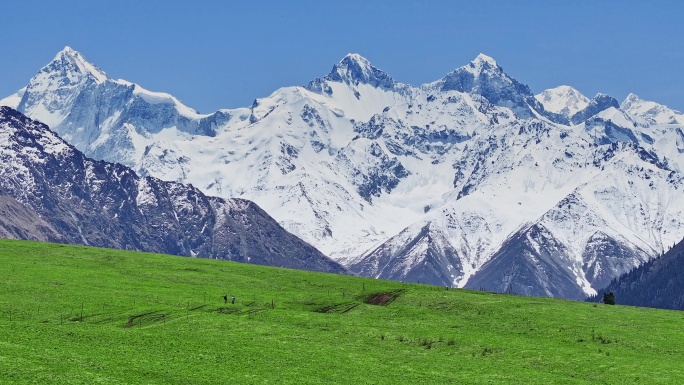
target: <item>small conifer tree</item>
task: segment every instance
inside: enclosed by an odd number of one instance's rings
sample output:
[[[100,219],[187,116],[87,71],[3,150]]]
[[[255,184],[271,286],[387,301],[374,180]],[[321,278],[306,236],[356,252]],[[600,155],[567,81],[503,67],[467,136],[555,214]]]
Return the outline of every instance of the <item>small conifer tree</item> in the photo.
[[[603,303],[606,304],[611,305],[615,305],[615,297],[614,293],[609,291],[610,292],[605,292],[603,295]]]

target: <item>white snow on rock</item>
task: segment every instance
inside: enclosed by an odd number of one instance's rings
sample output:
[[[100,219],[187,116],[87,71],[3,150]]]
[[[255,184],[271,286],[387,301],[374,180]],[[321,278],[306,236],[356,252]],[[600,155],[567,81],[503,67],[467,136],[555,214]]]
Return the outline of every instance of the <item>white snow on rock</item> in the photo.
[[[641,118],[652,124],[673,124],[684,125],[684,115],[680,112],[669,108],[665,106],[652,101],[647,101],[640,99],[636,94],[630,93],[620,107],[624,111],[630,115]]]
[[[23,95],[25,91],[25,87],[15,93],[9,96],[2,99],[0,99],[0,106],[5,106],[10,107],[14,109],[17,109]]]
[[[570,117],[588,106],[590,101],[588,98],[575,89],[569,86],[562,85],[554,88],[548,89],[539,94],[535,95],[535,97],[544,107],[546,111],[548,111]]]

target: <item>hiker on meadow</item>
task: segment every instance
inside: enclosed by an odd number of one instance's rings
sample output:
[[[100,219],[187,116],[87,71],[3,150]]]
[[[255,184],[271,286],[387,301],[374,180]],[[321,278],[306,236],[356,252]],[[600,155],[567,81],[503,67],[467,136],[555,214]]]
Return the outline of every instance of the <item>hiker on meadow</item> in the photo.
[[[235,304],[235,298],[234,294],[231,298],[231,303],[234,304]]]
[[[227,304],[227,300],[228,298],[227,294],[223,296],[224,302],[226,304]]]

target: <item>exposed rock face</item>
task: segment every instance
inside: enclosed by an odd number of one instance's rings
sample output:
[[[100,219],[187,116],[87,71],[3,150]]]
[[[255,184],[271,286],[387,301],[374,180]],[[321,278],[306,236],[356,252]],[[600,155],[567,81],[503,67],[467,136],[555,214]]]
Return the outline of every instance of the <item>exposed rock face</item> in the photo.
[[[31,120],[20,113],[7,107],[0,107],[0,186],[5,196],[0,201],[0,207],[5,213],[0,224],[4,233],[17,238],[38,239],[105,247],[220,259],[309,270],[342,273],[347,271],[311,246],[286,231],[254,203],[246,200],[209,197],[191,185],[164,181],[151,177],[140,178],[130,169],[122,165],[89,159],[61,139],[44,124]]]
[[[62,242],[63,238],[52,226],[41,218],[36,212],[20,203],[12,197],[4,195],[0,195],[0,238],[35,240],[49,242]]]
[[[612,97],[608,95],[603,94],[599,94],[594,97],[584,109],[579,111],[572,116],[570,120],[574,124],[579,124],[596,115],[602,111],[612,107],[615,108],[619,108],[619,104],[617,100]]]

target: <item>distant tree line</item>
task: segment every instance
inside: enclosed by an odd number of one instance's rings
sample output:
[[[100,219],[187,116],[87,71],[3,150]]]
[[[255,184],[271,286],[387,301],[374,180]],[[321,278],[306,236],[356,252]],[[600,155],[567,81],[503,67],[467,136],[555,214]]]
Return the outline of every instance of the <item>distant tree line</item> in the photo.
[[[595,295],[586,299],[591,302],[604,302],[607,293],[612,293],[612,298],[617,304],[679,310],[684,310],[684,239],[663,255],[647,262],[640,266],[635,268],[619,277],[612,280],[610,284]]]

